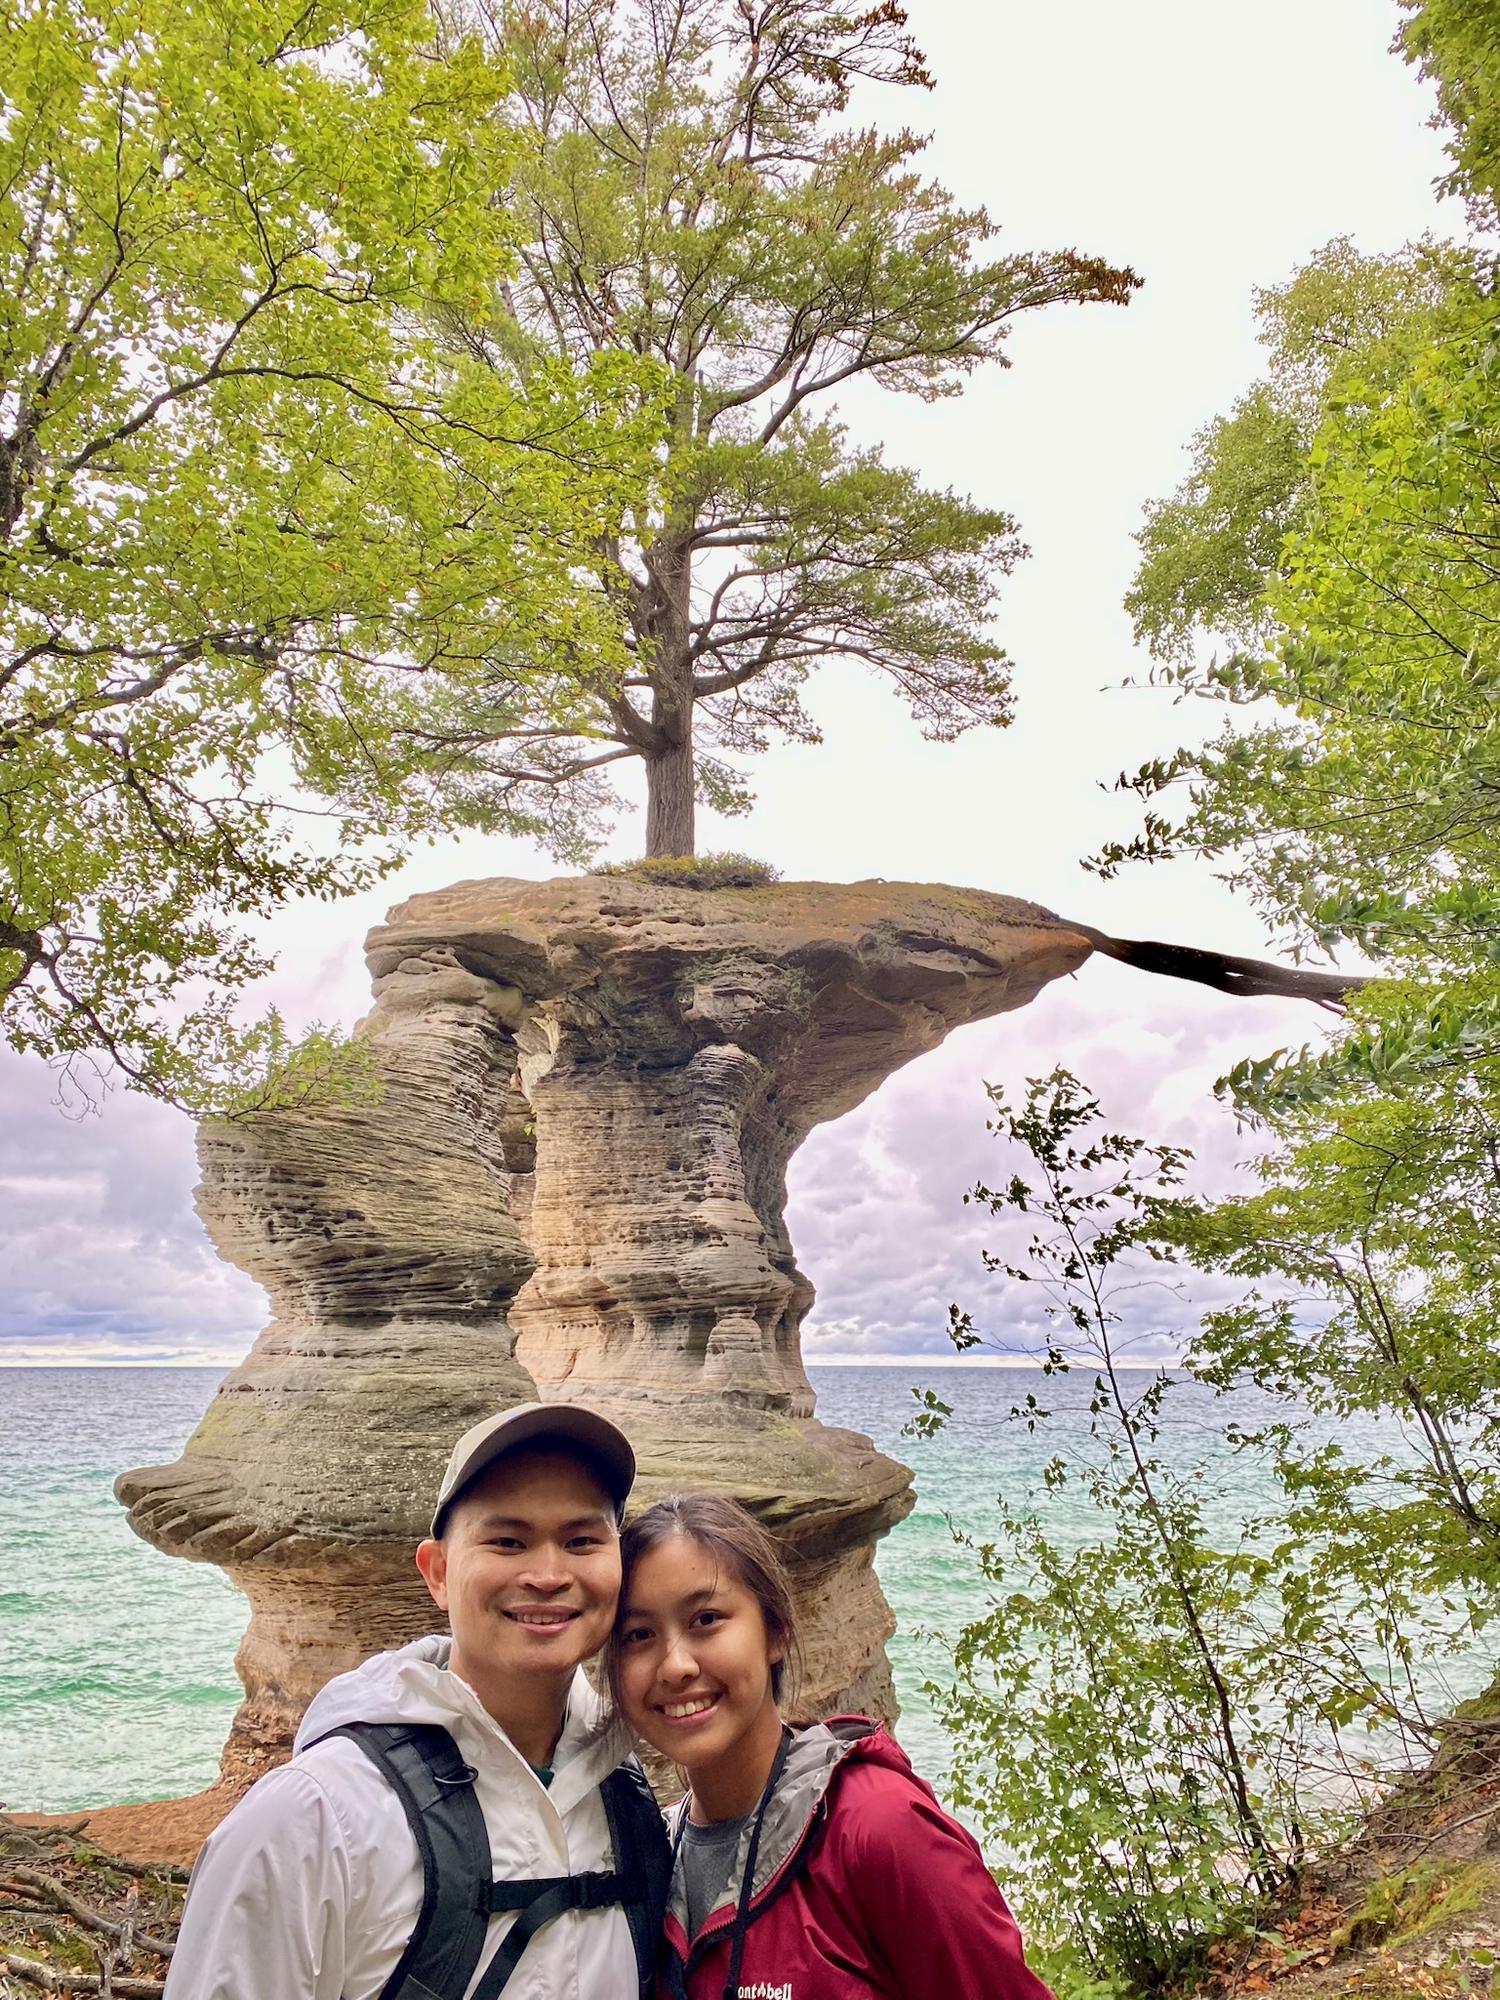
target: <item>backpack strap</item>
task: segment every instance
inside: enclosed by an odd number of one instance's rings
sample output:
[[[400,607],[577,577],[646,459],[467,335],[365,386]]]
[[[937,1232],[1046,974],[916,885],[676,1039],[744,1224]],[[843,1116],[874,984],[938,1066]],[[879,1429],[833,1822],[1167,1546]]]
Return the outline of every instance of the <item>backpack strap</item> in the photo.
[[[606,1812],[613,1856],[628,1878],[624,1907],[636,1953],[641,2000],[653,1999],[673,1862],[662,1813],[639,1762],[632,1756],[602,1780],[601,1793]]]
[[[517,1916],[471,1995],[471,2000],[498,2000],[534,1934],[566,1911],[622,1907],[629,1925],[637,1963],[641,2000],[651,2000],[672,1862],[661,1814],[643,1772],[633,1758],[603,1779],[601,1788],[616,1870],[561,1877],[491,1880],[492,1858],[485,1821],[473,1788],[474,1775],[447,1731],[436,1725],[387,1725],[356,1722],[328,1732],[319,1742],[343,1735],[356,1743],[390,1785],[400,1803],[418,1849],[423,1875],[422,1903],[411,1935],[379,2000],[462,2000],[482,1954],[491,1915],[515,1911]]]
[[[490,1909],[495,1912],[515,1910],[520,1912],[475,1988],[470,2000],[498,2000],[534,1934],[567,1911],[617,1907],[626,1900],[627,1878],[617,1873],[593,1872],[565,1877],[496,1880],[490,1887]]]
[[[351,1723],[317,1740],[343,1736],[352,1740],[379,1770],[399,1800],[418,1849],[423,1873],[422,1903],[411,1935],[379,2000],[461,2000],[483,1950],[490,1914],[489,1891],[492,1863],[486,1825],[473,1788],[473,1768],[465,1764],[451,1735],[440,1726]]]
[[[609,1829],[615,1871],[556,1878],[529,1878],[495,1881],[490,1888],[490,1908],[494,1912],[516,1910],[520,1913],[474,1991],[472,2000],[497,2000],[534,1934],[565,1911],[621,1907],[628,1921],[636,1957],[641,2000],[652,2000],[671,1866],[670,1854],[660,1810],[639,1764],[632,1758],[604,1778],[600,1787]]]

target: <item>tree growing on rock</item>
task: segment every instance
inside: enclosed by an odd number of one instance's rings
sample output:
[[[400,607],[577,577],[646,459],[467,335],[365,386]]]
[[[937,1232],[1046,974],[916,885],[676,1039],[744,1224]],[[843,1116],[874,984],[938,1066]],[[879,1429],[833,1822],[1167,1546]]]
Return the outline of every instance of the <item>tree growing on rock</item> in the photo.
[[[458,343],[498,364],[587,366],[610,353],[655,361],[669,381],[669,427],[649,505],[594,545],[594,581],[623,631],[627,666],[590,659],[565,668],[580,696],[571,723],[516,724],[512,681],[535,665],[523,652],[496,657],[492,701],[444,724],[532,812],[551,794],[565,834],[609,807],[605,767],[639,757],[647,769],[647,855],[691,855],[696,800],[733,813],[749,805],[741,778],[715,751],[758,751],[774,736],[816,739],[800,690],[821,661],[857,658],[896,684],[925,732],[938,740],[1009,719],[1007,659],[986,630],[999,583],[1022,552],[1010,515],[922,481],[850,439],[832,399],[861,379],[924,400],[953,395],[981,362],[1002,361],[1005,332],[1016,317],[1059,302],[1126,301],[1138,281],[1130,271],[1070,250],[988,256],[997,225],[916,173],[921,138],[852,128],[844,115],[861,80],[918,89],[931,83],[896,0],[842,7],[823,0],[497,0],[483,15],[513,74],[508,111],[519,144],[512,193],[522,234],[519,268],[496,287],[491,323],[452,328]]]

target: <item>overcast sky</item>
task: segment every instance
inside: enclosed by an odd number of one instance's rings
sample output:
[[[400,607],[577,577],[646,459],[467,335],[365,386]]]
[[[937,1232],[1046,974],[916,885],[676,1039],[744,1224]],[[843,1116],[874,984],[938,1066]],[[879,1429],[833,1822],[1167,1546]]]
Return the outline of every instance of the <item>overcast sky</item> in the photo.
[[[931,405],[871,393],[845,405],[860,440],[884,439],[889,458],[1016,514],[1033,555],[1011,579],[995,629],[1015,661],[1016,723],[948,747],[923,744],[898,702],[853,668],[825,671],[809,700],[827,735],[822,746],[777,749],[753,765],[758,805],[750,820],[700,825],[700,848],[744,848],[796,878],[943,881],[1020,894],[1123,935],[1181,938],[1254,953],[1267,946],[1256,922],[1204,869],[1183,863],[1101,884],[1078,865],[1103,839],[1133,831],[1131,806],[1103,789],[1119,771],[1170,749],[1199,719],[1123,682],[1144,670],[1121,607],[1143,503],[1179,481],[1188,438],[1244,390],[1259,366],[1250,299],[1338,233],[1373,253],[1432,229],[1460,232],[1431,194],[1443,162],[1426,92],[1388,49],[1399,15],[1386,0],[1130,0],[1058,0],[1044,8],[972,0],[907,0],[938,89],[869,99],[868,114],[932,130],[926,170],[1003,224],[1002,248],[1075,248],[1132,264],[1147,282],[1128,309],[1063,309],[1029,318],[1012,337],[1013,368],[976,378],[962,399]],[[1034,1349],[1039,1331],[1009,1287],[983,1274],[978,1247],[994,1235],[960,1197],[978,1176],[996,1177],[983,1080],[1017,1090],[1025,1077],[1064,1062],[1099,1090],[1112,1123],[1197,1150],[1204,1185],[1231,1186],[1242,1147],[1211,1083],[1240,1056],[1316,1036],[1322,1016],[1282,1002],[1236,1002],[1096,961],[1021,1012],[956,1035],[838,1123],[815,1132],[793,1164],[790,1229],[819,1297],[804,1343],[809,1359],[944,1353],[947,1302],[961,1299],[1005,1346]],[[266,1317],[259,1288],[216,1260],[192,1212],[193,1134],[180,1116],[122,1094],[76,1123],[59,1114],[45,1069],[5,1057],[0,1135],[0,1361],[237,1360]],[[280,966],[266,993],[294,1020],[354,1020],[368,1003],[361,936],[401,895],[468,876],[555,872],[539,851],[519,843],[468,838],[423,855],[373,897],[282,916],[270,932]],[[1189,1304],[1151,1297],[1132,1307],[1145,1355],[1170,1353]],[[624,818],[611,852],[640,853],[641,814]]]

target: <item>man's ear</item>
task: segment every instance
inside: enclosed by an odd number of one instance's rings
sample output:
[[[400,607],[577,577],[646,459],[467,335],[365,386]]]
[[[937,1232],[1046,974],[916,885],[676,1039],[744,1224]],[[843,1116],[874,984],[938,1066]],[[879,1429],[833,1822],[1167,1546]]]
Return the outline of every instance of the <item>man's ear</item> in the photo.
[[[429,1538],[421,1542],[415,1552],[415,1563],[435,1603],[445,1611],[448,1607],[446,1577],[446,1550],[443,1541]]]

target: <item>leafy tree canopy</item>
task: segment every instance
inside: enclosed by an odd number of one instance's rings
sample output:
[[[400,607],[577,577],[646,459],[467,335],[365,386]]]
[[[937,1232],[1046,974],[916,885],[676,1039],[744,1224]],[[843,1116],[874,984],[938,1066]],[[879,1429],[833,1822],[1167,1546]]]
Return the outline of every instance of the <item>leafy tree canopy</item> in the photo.
[[[347,894],[391,866],[411,839],[460,822],[525,828],[525,813],[442,733],[440,690],[471,683],[495,651],[583,650],[606,667],[621,658],[615,624],[575,571],[641,486],[659,423],[641,368],[617,352],[574,368],[535,358],[525,381],[446,349],[428,331],[435,312],[464,313],[514,260],[512,223],[493,195],[508,173],[501,70],[474,36],[439,48],[421,0],[228,0],[184,8],[163,0],[8,0],[0,25],[0,998],[11,1043],[61,1062],[112,1061],[138,1086],[197,1108],[221,1103],[283,1043],[274,1022],[244,1035],[232,1023],[235,994],[265,966],[245,923],[297,896]]]
[[[597,813],[610,804],[599,773],[611,763],[641,757],[649,775],[648,854],[692,853],[695,797],[732,812],[749,804],[741,779],[715,750],[756,751],[774,737],[816,738],[800,695],[810,671],[828,657],[857,657],[896,683],[926,733],[939,739],[1008,719],[1007,663],[986,628],[999,581],[1022,552],[1009,515],[955,493],[927,491],[914,473],[852,443],[830,399],[859,378],[927,399],[954,394],[981,362],[1002,360],[1005,331],[1015,316],[1059,301],[1128,298],[1135,276],[1075,252],[989,254],[996,225],[917,174],[918,136],[854,128],[845,115],[859,80],[919,88],[929,81],[895,0],[853,9],[818,0],[775,0],[754,9],[722,0],[539,0],[480,11],[515,76],[508,114],[519,145],[513,186],[522,232],[520,268],[496,289],[490,324],[465,326],[463,341],[504,367],[518,352],[528,367],[621,354],[654,360],[671,382],[670,430],[651,504],[596,543],[596,587],[620,619],[628,665],[589,662],[575,732],[515,727],[510,673],[497,673],[494,704],[466,712],[475,750],[530,811],[540,792],[570,792]]]
[[[1331,947],[1345,938],[1376,954],[1488,953],[1500,873],[1492,797],[1500,748],[1494,639],[1500,617],[1495,509],[1500,423],[1500,320],[1478,260],[1429,250],[1364,266],[1338,246],[1350,283],[1325,290],[1324,327],[1346,299],[1383,291],[1396,305],[1352,343],[1324,342],[1332,361],[1314,395],[1314,421],[1292,419],[1257,458],[1243,405],[1201,439],[1190,485],[1149,517],[1131,606],[1167,677],[1190,693],[1254,710],[1250,727],[1233,723],[1208,746],[1147,767],[1130,782],[1150,798],[1187,778],[1192,804],[1179,825],[1153,814],[1143,838],[1106,856],[1106,865],[1190,845],[1233,860],[1230,874],[1298,942]],[[1286,531],[1277,538],[1236,507],[1249,464],[1263,487],[1279,482]],[[1273,375],[1256,407],[1290,406],[1293,392]],[[1193,641],[1204,632],[1243,644],[1206,660]],[[1218,569],[1194,574],[1195,551],[1216,546]]]
[[[1331,241],[1284,286],[1256,291],[1255,306],[1268,371],[1225,416],[1204,427],[1191,443],[1191,474],[1174,495],[1148,505],[1141,534],[1142,562],[1126,601],[1138,636],[1158,659],[1174,665],[1190,660],[1205,633],[1243,646],[1269,639],[1275,618],[1265,598],[1287,535],[1304,517],[1311,479],[1309,457],[1336,377],[1355,369],[1374,382],[1399,380],[1414,339],[1420,342],[1462,259],[1427,241],[1393,257],[1361,257],[1347,237]]]
[[[1152,810],[1141,838],[1102,856],[1103,868],[1189,846],[1234,859],[1230,874],[1298,944],[1331,948],[1344,941],[1426,972],[1480,976],[1469,1002],[1421,1003],[1404,1038],[1410,1047],[1448,1032],[1487,1035],[1500,933],[1500,860],[1493,805],[1500,769],[1497,478],[1500,473],[1500,313],[1492,248],[1481,236],[1468,248],[1424,243],[1391,258],[1361,258],[1340,241],[1261,304],[1272,361],[1267,380],[1195,442],[1193,472],[1177,494],[1147,511],[1140,568],[1128,604],[1164,675],[1191,693],[1252,710],[1253,722],[1124,779],[1150,800],[1185,781],[1192,805],[1175,821]],[[1449,187],[1468,196],[1475,220],[1491,220],[1500,179],[1500,55],[1491,8],[1474,0],[1409,0],[1397,47],[1434,82],[1454,164]],[[1372,1032],[1375,1049],[1394,1032],[1388,1021]]]
[[[1321,340],[1329,360],[1298,423],[1305,441],[1276,461],[1288,500],[1285,532],[1269,552],[1220,511],[1227,582],[1187,595],[1188,545],[1212,522],[1230,417],[1201,443],[1191,487],[1148,519],[1132,607],[1167,679],[1232,711],[1220,734],[1123,780],[1152,802],[1141,837],[1102,856],[1101,867],[1193,848],[1218,857],[1225,873],[1299,949],[1359,948],[1389,976],[1352,1000],[1346,1029],[1325,1047],[1245,1060],[1225,1082],[1226,1096],[1277,1131],[1262,1197],[1225,1206],[1201,1253],[1253,1276],[1255,1256],[1299,1287],[1315,1272],[1332,1309],[1323,1338],[1305,1317],[1252,1314],[1225,1352],[1270,1374],[1303,1355],[1303,1391],[1341,1379],[1337,1356],[1349,1330],[1389,1336],[1373,1380],[1388,1404],[1401,1402],[1403,1366],[1461,1429],[1480,1419],[1443,1370],[1446,1342],[1483,1350],[1495,1298],[1492,1214],[1497,1176],[1492,1136],[1500,1095],[1500,727],[1500,530],[1500,325],[1490,268],[1481,252],[1421,247],[1396,259],[1360,261],[1338,248],[1339,282],[1317,270],[1318,328],[1358,321],[1358,338]],[[1187,808],[1171,816],[1154,803],[1186,789]],[[1291,401],[1283,369],[1265,393]],[[1387,303],[1373,320],[1360,305],[1379,293]],[[1439,1244],[1471,1250],[1455,1265]]]
[[[1490,0],[1402,0],[1409,15],[1397,39],[1397,47],[1437,86],[1440,124],[1446,125],[1453,168],[1446,187],[1468,199],[1473,222],[1483,228],[1500,219],[1500,41]]]

